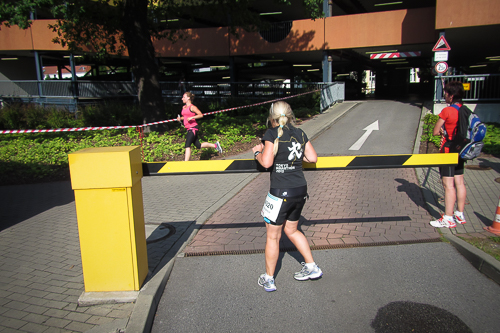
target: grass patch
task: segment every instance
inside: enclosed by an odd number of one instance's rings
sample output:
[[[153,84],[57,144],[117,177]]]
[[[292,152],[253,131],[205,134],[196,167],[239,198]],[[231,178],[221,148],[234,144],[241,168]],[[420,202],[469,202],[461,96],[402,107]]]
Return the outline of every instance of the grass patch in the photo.
[[[479,249],[495,258],[496,260],[500,261],[500,237],[492,236],[484,238],[474,237],[458,237]]]

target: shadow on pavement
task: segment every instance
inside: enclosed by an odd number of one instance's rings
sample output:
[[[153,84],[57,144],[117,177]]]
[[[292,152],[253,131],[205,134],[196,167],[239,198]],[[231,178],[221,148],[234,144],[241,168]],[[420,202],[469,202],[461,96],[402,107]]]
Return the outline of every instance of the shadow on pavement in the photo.
[[[480,162],[479,165],[480,166],[484,166],[482,167],[488,166],[492,168],[498,173],[500,173],[500,163],[496,163],[490,160],[484,158],[480,158],[480,157],[476,159]]]
[[[307,225],[307,226],[319,224],[330,224],[353,223],[371,223],[390,222],[407,221],[411,221],[411,218],[408,216],[382,216],[378,217],[367,217],[345,218],[333,219],[311,220],[304,220],[303,225]]]
[[[0,206],[0,231],[10,227],[18,223],[58,206],[62,206],[74,202],[74,193],[68,180],[63,182],[56,182],[35,184],[8,186],[0,186],[0,202],[3,202]]]
[[[479,220],[485,225],[483,226],[490,226],[494,223],[493,222],[490,218],[485,217],[485,216],[477,212],[474,212],[474,213]]]
[[[405,179],[397,178],[394,180],[402,184],[398,186],[397,189],[398,192],[405,192],[415,205],[419,206],[425,209],[426,207],[425,201],[422,195],[421,188],[420,186]]]
[[[405,302],[392,302],[379,309],[376,316],[371,325],[374,328],[376,333],[396,333],[407,332],[448,333],[472,333],[472,331],[460,318],[445,310],[431,305],[411,302]]]

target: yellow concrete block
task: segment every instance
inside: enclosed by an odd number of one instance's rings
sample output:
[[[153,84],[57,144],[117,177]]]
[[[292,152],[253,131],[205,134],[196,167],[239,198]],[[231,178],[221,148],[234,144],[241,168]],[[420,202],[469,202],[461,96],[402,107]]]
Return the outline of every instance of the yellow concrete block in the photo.
[[[111,147],[87,148],[68,155],[70,170],[72,187],[74,190],[79,189],[104,188],[131,187],[142,178],[142,164],[140,146],[123,146],[121,147]]]
[[[140,147],[129,147],[109,147],[84,149],[69,155],[69,160],[72,184],[75,194],[75,202],[77,214],[85,291],[93,292],[135,291],[139,290],[148,273],[147,249],[144,220],[141,180],[142,176],[142,165]]]
[[[75,199],[77,214],[85,289],[86,292],[114,291],[122,291],[139,290],[148,273],[147,253],[143,212],[142,191],[140,185],[132,188],[120,188],[75,190]]]

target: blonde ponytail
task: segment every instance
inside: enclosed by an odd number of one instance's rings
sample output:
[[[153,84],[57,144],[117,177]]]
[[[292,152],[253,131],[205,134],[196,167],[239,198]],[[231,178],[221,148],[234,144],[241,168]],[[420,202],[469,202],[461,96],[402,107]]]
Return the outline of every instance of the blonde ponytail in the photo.
[[[273,153],[275,157],[278,151],[279,138],[283,136],[285,126],[288,130],[288,124],[295,125],[295,117],[289,104],[283,101],[279,101],[272,104],[270,110],[270,115],[267,121],[273,121],[279,125],[278,131],[278,135],[274,142],[274,148]]]

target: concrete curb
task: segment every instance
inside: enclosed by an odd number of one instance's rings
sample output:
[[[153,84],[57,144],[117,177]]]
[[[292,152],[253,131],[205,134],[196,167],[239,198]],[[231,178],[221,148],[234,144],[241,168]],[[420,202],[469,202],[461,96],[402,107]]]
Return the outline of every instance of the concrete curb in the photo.
[[[149,333],[151,330],[157,308],[175,262],[175,258],[180,254],[196,235],[200,226],[204,224],[214,213],[234,196],[245,186],[255,178],[259,174],[249,174],[246,178],[204,212],[200,216],[188,229],[178,241],[181,247],[170,250],[164,257],[158,266],[159,268],[151,274],[152,278],[144,285],[140,292],[125,330],[127,332],[140,333],[138,332]],[[117,327],[111,328],[103,327],[103,330],[95,331],[91,333],[113,333],[117,332]]]
[[[489,255],[481,250],[461,239],[449,231],[447,228],[443,234],[443,235],[458,251],[461,255],[467,259],[477,270],[485,275],[500,285],[500,262],[493,257]]]
[[[163,290],[167,282],[174,264],[175,258],[173,259],[169,259],[165,265],[144,287],[136,301],[136,303],[128,324],[125,331],[132,332],[150,332],[153,322],[157,307],[160,301]]]
[[[463,240],[456,235],[452,233],[449,229],[443,228],[440,232],[457,250],[461,255],[465,258],[479,271],[500,285],[500,262],[491,256],[479,249]],[[423,127],[423,123],[422,119],[429,110],[429,109],[425,104],[422,108],[421,118],[415,143],[413,153],[418,154]],[[437,208],[437,199],[435,195],[427,192],[428,191],[423,191],[424,199],[428,206],[428,211],[431,211],[429,204]],[[417,177],[420,183],[419,185],[422,187],[422,181],[425,177],[422,169],[416,169]]]

